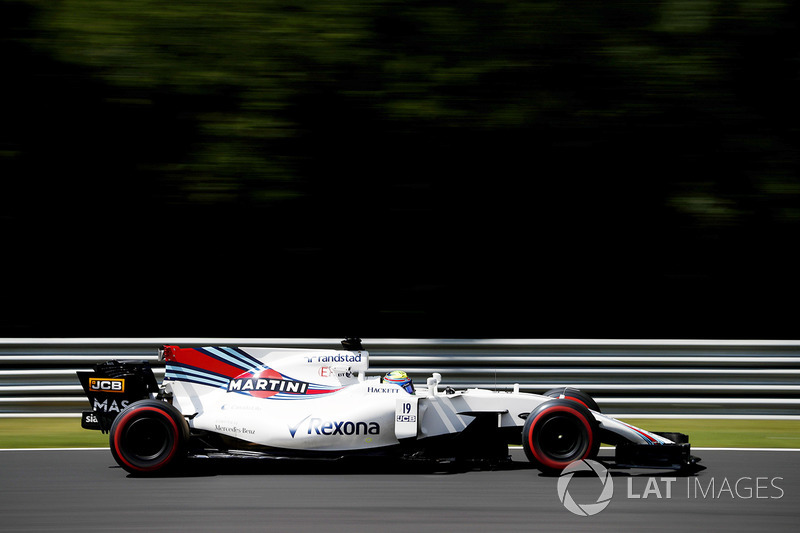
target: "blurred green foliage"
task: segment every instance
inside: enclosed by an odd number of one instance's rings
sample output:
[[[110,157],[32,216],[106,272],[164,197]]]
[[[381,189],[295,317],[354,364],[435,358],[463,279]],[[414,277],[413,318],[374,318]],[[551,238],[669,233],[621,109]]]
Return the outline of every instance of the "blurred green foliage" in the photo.
[[[147,1],[66,0],[61,2],[33,1],[37,9],[31,44],[62,61],[86,67],[107,82],[126,90],[134,107],[154,106],[149,96],[169,91],[178,99],[207,96],[215,103],[194,111],[202,141],[183,159],[165,164],[163,170],[190,200],[225,202],[247,193],[264,200],[285,199],[299,193],[297,159],[304,153],[285,141],[302,139],[305,126],[298,102],[327,91],[376,114],[381,128],[467,128],[480,130],[571,128],[576,150],[609,129],[646,124],[703,146],[679,146],[673,156],[688,165],[708,157],[735,159],[748,154],[747,190],[736,190],[730,179],[679,173],[673,177],[667,205],[709,224],[736,224],[751,208],[735,196],[746,192],[760,199],[790,196],[792,201],[778,200],[774,215],[797,221],[796,124],[787,121],[787,110],[776,106],[797,87],[796,11],[791,2],[764,0],[667,0],[659,2],[521,1],[371,1],[212,0],[170,3]]]
[[[787,0],[537,1],[511,0],[262,0],[177,2],[85,0],[18,0],[0,4],[8,107],[0,137],[0,171],[8,178],[0,209],[11,228],[8,247],[19,247],[19,274],[48,280],[60,300],[83,297],[82,285],[126,287],[114,301],[144,299],[146,273],[158,288],[191,297],[201,285],[216,295],[238,292],[296,307],[278,317],[295,324],[310,317],[297,295],[314,300],[318,322],[328,323],[322,305],[339,297],[338,287],[350,286],[374,321],[414,315],[435,334],[479,335],[474,323],[508,323],[522,335],[609,334],[614,323],[648,336],[652,324],[667,324],[666,335],[715,335],[703,326],[711,315],[739,333],[755,312],[767,335],[793,335],[792,319],[772,300],[800,294],[790,248],[800,230],[798,4]],[[262,265],[221,266],[180,275],[131,259],[167,249],[177,256],[203,249],[242,249],[268,243]],[[100,242],[108,263],[129,269],[117,274],[90,262],[49,271],[49,255],[90,256]],[[370,259],[369,279],[339,260],[344,249]],[[15,312],[10,323],[45,322],[39,307]],[[620,307],[598,323],[595,301]],[[190,330],[203,319],[219,325],[219,317],[186,318]],[[367,323],[358,313],[343,321]],[[576,334],[575,323],[591,325]]]

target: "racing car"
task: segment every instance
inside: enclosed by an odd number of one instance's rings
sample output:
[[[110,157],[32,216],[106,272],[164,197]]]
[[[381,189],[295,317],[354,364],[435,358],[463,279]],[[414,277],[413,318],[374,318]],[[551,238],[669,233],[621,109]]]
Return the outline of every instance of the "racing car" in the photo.
[[[543,473],[556,474],[575,461],[596,458],[601,442],[616,446],[612,466],[657,468],[693,471],[701,469],[685,434],[648,432],[601,413],[597,403],[585,392],[566,386],[535,394],[520,392],[517,384],[511,392],[476,389],[458,390],[441,386],[443,376],[434,372],[423,386],[415,386],[405,372],[396,371],[383,376],[368,376],[369,355],[358,338],[347,338],[340,349],[313,349],[213,346],[184,348],[168,344],[159,349],[159,360],[165,363],[165,377],[159,385],[147,360],[113,360],[95,365],[92,371],[78,371],[78,377],[93,409],[82,413],[82,428],[108,432],[112,456],[121,467],[133,475],[150,475],[174,469],[188,457],[260,457],[331,458],[378,455],[419,460],[497,463],[509,460],[509,444],[521,445],[528,460]]]

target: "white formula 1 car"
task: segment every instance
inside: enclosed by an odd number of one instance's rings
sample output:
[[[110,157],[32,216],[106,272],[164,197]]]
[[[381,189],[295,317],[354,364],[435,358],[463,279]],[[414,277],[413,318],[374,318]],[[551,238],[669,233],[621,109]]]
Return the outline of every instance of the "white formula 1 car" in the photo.
[[[413,459],[499,462],[508,460],[508,444],[521,444],[528,459],[542,472],[557,473],[574,461],[596,457],[601,443],[615,444],[615,466],[699,470],[698,459],[691,455],[687,436],[677,433],[651,433],[602,414],[596,403],[585,393],[565,386],[540,394],[521,393],[515,385],[513,392],[440,389],[441,375],[434,373],[423,387],[412,388],[410,380],[367,376],[369,356],[358,339],[346,339],[341,350],[219,347],[185,348],[164,345],[158,358],[166,363],[166,376],[159,386],[147,361],[110,361],[96,365],[93,371],[77,373],[93,409],[83,413],[82,427],[110,433],[110,450],[120,466],[132,474],[143,475],[169,470],[187,457],[341,457],[349,455],[387,455]]]

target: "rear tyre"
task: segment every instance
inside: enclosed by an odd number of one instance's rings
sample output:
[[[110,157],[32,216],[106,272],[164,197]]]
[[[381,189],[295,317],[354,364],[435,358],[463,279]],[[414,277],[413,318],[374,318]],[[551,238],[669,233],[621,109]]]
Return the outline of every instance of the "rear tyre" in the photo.
[[[154,400],[142,400],[133,403],[119,414],[113,422],[110,432],[110,449],[115,460],[124,469],[134,475],[151,475],[165,472],[174,468],[182,462],[186,455],[186,447],[189,432],[188,425],[180,412],[170,404]]]
[[[596,458],[600,444],[600,438],[597,423],[590,411],[583,405],[572,400],[556,399],[541,404],[530,413],[523,428],[522,437],[523,448],[527,458],[541,471],[550,474],[558,473],[574,461]]]
[[[559,387],[547,391],[542,395],[554,398],[571,400],[582,404],[589,409],[600,413],[601,411],[598,405],[590,395],[578,389],[570,387]]]

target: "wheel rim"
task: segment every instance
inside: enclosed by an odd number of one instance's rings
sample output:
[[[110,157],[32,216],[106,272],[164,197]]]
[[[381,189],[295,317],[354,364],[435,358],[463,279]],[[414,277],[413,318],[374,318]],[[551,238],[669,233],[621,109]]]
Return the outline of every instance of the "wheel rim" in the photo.
[[[585,429],[579,420],[572,416],[554,415],[543,422],[538,439],[539,449],[547,456],[556,460],[568,460],[581,455],[586,446],[587,440]]]
[[[170,428],[165,421],[157,418],[145,417],[131,421],[125,429],[123,441],[125,443],[123,453],[135,462],[148,463],[159,459],[171,449],[171,435]]]

